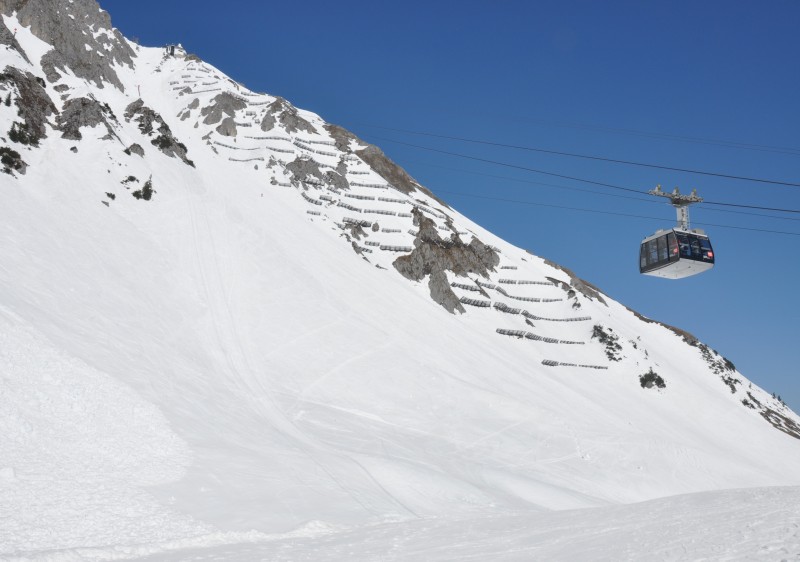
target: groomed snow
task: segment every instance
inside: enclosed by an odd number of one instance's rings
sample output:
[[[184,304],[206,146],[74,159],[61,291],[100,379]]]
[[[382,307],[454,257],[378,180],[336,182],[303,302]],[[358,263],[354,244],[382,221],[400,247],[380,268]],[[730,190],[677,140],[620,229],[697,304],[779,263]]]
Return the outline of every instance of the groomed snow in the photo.
[[[552,561],[638,562],[643,560],[684,562],[690,560],[786,562],[800,560],[800,487],[719,491],[678,496],[635,504],[537,514],[506,514],[464,518],[428,518],[399,523],[387,523],[355,528],[334,528],[313,522],[284,535],[242,534],[212,534],[152,545],[89,549],[76,549],[39,553],[37,559],[64,562],[76,560],[121,560],[135,558],[144,561],[329,561],[348,560],[393,562],[473,560],[513,561],[547,560]]]

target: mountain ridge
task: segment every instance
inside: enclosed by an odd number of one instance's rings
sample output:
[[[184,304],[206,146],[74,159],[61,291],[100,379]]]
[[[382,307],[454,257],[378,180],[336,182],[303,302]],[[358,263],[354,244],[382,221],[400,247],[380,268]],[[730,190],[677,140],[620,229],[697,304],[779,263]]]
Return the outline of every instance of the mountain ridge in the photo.
[[[252,92],[193,55],[133,45],[111,28],[110,17],[94,2],[21,1],[0,3],[3,68],[0,133],[3,156],[2,263],[0,312],[9,334],[1,355],[14,407],[0,419],[13,507],[29,504],[39,523],[6,522],[4,552],[96,545],[102,537],[85,526],[70,538],[67,506],[35,498],[55,489],[55,476],[68,483],[61,497],[88,508],[85,494],[103,508],[105,533],[151,541],[171,539],[210,529],[285,531],[313,519],[345,525],[462,513],[558,510],[635,501],[705,489],[798,484],[800,417],[740,374],[731,363],[687,333],[644,318],[564,268],[512,246],[447,206],[372,145],[277,96]],[[105,399],[132,422],[129,432],[102,405]],[[62,442],[76,451],[55,461],[47,451]],[[51,26],[58,9],[75,17]],[[129,522],[115,513],[115,504],[131,510]],[[85,42],[62,50],[47,41]],[[113,442],[136,444],[129,453]],[[85,480],[106,494],[86,491]],[[155,530],[153,518],[170,524]]]

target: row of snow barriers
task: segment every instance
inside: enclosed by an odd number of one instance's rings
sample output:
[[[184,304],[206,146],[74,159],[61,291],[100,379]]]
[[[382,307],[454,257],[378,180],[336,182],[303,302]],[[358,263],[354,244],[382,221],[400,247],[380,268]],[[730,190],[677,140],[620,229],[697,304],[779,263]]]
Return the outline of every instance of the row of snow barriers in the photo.
[[[503,335],[513,336],[514,337],[528,339],[535,341],[541,341],[547,343],[577,345],[585,345],[585,342],[562,340],[541,336],[522,330],[514,330],[498,328],[496,332]]]
[[[482,282],[479,279],[474,282],[481,287],[487,289],[495,290],[496,291],[508,298],[516,300],[532,302],[560,302],[564,299],[558,298],[546,298],[522,297],[509,294],[504,288],[494,284]],[[502,280],[499,282],[504,282],[510,284],[530,284],[553,285],[548,282],[524,281],[522,282],[512,280]]]
[[[590,365],[568,363],[544,359],[546,360],[542,360],[542,364],[546,366],[550,366],[555,367],[559,366],[574,367],[588,368],[593,369],[603,370],[607,370],[609,368],[606,366]]]
[[[589,321],[593,319],[589,316],[565,318],[551,318],[541,317],[530,313],[526,310],[509,307],[505,304],[501,302],[495,302],[493,306],[496,309],[502,312],[510,314],[519,314],[531,320],[561,322],[568,322]]]
[[[532,314],[526,310],[518,308],[509,307],[505,303],[499,302],[491,303],[493,302],[477,299],[473,299],[466,297],[460,297],[460,302],[467,305],[486,308],[492,307],[501,312],[514,315],[521,315],[531,320],[561,322],[569,322],[588,321],[592,319],[590,316],[585,316],[559,319],[542,317]],[[451,286],[472,291],[480,290],[474,287],[458,283],[451,283]],[[540,302],[550,302],[543,299]]]

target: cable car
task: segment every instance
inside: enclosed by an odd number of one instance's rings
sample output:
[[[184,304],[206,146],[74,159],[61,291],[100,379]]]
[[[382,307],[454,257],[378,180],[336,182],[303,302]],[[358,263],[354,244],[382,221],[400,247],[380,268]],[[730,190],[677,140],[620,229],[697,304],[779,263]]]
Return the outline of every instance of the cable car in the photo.
[[[640,273],[669,279],[680,279],[707,271],[714,266],[715,256],[710,240],[703,230],[689,228],[688,206],[693,203],[702,202],[694,190],[690,196],[680,194],[677,187],[671,194],[662,192],[659,186],[648,193],[670,198],[671,204],[677,209],[678,224],[675,228],[659,231],[643,240],[640,247]]]
[[[643,240],[640,249],[640,273],[670,279],[679,279],[704,272],[712,268],[714,264],[714,254],[709,237],[699,230],[686,231],[675,228],[670,230],[661,230]]]

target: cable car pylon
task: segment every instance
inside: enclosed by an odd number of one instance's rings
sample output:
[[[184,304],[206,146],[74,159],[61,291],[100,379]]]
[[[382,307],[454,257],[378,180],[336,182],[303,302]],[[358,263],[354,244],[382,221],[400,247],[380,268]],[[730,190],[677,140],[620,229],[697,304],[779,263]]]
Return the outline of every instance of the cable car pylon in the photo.
[[[675,187],[672,193],[667,193],[661,190],[661,185],[657,185],[655,189],[649,191],[648,194],[669,198],[672,206],[676,208],[677,214],[677,228],[686,231],[690,231],[689,222],[689,211],[688,207],[692,204],[701,202],[704,200],[697,195],[697,190],[693,189],[691,195],[685,195],[681,194],[678,187]]]
[[[694,188],[690,195],[681,194],[677,186],[670,194],[661,190],[662,186],[658,185],[647,193],[652,195],[669,198],[672,206],[676,209],[677,225],[671,230],[660,230],[643,240],[640,247],[640,273],[670,279],[678,279],[698,274],[711,269],[715,262],[714,254],[709,238],[702,229],[690,229],[689,216],[689,206],[703,201]]]

